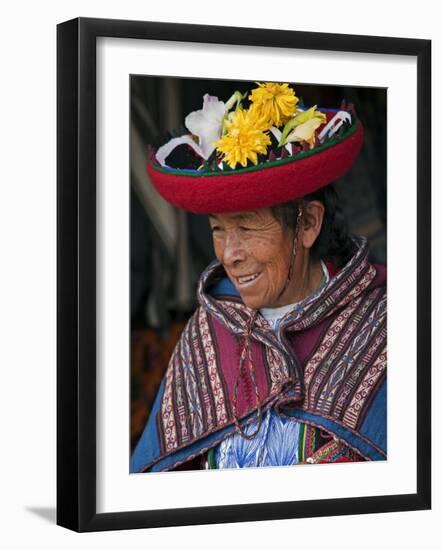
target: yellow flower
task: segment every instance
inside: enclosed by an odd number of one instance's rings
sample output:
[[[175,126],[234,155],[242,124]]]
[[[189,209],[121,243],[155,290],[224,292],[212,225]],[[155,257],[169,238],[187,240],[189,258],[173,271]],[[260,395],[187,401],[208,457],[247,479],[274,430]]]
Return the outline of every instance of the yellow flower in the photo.
[[[271,144],[271,140],[265,132],[266,128],[265,121],[259,118],[256,113],[250,110],[244,110],[240,109],[230,114],[231,118],[225,121],[225,128],[226,132],[221,139],[215,142],[215,146],[219,152],[224,154],[223,160],[233,169],[238,164],[244,167],[247,166],[247,161],[249,160],[256,165],[258,161],[257,154],[266,154],[267,146]]]
[[[305,111],[300,112],[292,119],[284,127],[280,141],[279,146],[283,146],[288,142],[295,142],[308,141],[310,148],[314,148],[315,142],[316,130],[324,123],[326,122],[326,114],[316,110],[317,106],[315,106]]]
[[[287,83],[279,84],[270,82],[262,83],[257,82],[258,88],[253,89],[249,98],[252,101],[251,110],[256,110],[258,116],[265,118],[269,127],[273,125],[277,127],[285,123],[293,116],[296,111],[296,106],[299,100],[296,96],[294,91]]]

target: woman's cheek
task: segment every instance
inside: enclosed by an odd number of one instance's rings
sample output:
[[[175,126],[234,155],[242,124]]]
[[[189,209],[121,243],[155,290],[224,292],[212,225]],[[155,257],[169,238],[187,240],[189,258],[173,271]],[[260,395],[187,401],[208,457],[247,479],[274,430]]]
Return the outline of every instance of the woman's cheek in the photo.
[[[215,255],[218,261],[222,263],[223,252],[223,248],[222,243],[219,239],[213,238],[213,246]]]
[[[252,242],[248,242],[246,248],[248,256],[252,257],[257,261],[261,263],[265,263],[269,261],[269,249],[268,244],[260,240],[256,240]]]

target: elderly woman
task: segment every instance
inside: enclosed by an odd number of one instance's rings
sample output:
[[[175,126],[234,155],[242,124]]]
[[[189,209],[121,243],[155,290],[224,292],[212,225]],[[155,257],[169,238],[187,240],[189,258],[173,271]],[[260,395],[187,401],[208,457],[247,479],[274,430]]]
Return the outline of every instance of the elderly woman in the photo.
[[[247,98],[236,92],[226,104],[206,94],[202,110],[186,116],[187,135],[172,140],[151,154],[148,169],[152,182],[167,201],[189,211],[208,214],[216,259],[201,275],[197,291],[199,306],[188,322],[174,350],[146,426],[131,459],[131,472],[203,468],[220,468],[386,459],[386,275],[383,266],[369,264],[366,239],[348,234],[332,183],[350,168],[362,145],[362,126],[351,106],[342,105],[340,110],[300,109],[293,89],[288,84],[260,83]]]

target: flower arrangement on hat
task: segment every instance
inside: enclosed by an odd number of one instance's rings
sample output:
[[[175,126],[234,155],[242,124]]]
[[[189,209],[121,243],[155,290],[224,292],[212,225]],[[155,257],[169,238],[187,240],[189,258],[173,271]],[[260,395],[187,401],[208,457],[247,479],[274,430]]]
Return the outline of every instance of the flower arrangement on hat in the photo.
[[[342,103],[340,109],[321,109],[316,105],[306,108],[289,83],[257,82],[256,87],[243,94],[236,90],[226,102],[206,93],[203,97],[202,108],[188,114],[184,121],[186,131],[162,144],[156,151],[151,148],[147,171],[157,189],[164,198],[176,206],[195,212],[213,212],[220,208],[231,211],[239,206],[244,209],[271,205],[313,191],[337,178],[348,169],[359,152],[362,141],[362,128],[356,117],[352,104]],[[263,204],[246,198],[250,191],[258,193]],[[262,185],[271,185],[271,193],[263,193]],[[211,178],[210,185],[200,188],[207,177]],[[235,185],[228,179],[235,175]]]
[[[258,87],[252,90],[249,96],[236,91],[226,103],[208,94],[204,95],[202,109],[188,114],[185,120],[185,126],[192,134],[173,139],[158,150],[157,157],[164,166],[167,156],[176,147],[182,144],[187,144],[204,160],[209,159],[215,150],[217,154],[218,164],[223,162],[233,169],[239,166],[246,167],[249,162],[255,165],[258,163],[258,155],[266,155],[272,142],[269,134],[273,134],[280,148],[289,143],[307,143],[310,149],[315,146],[318,128],[327,121],[325,114],[319,111],[316,106],[306,110],[298,107],[299,99],[290,85],[286,83],[281,84],[269,82],[265,83],[256,83]],[[242,101],[247,98],[250,102],[249,108],[243,108]]]

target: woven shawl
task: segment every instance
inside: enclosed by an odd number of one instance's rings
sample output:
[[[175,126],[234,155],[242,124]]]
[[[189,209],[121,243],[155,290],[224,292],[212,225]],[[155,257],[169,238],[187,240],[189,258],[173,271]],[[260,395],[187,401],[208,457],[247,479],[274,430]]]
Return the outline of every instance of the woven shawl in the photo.
[[[163,388],[155,418],[160,448],[155,462],[206,439],[211,442],[199,449],[213,446],[230,433],[226,426],[234,427],[234,398],[236,382],[236,414],[243,425],[256,419],[259,410],[263,411],[272,406],[281,413],[328,430],[352,448],[353,440],[363,442],[353,447],[362,455],[372,459],[364,450],[364,441],[383,458],[386,450],[359,432],[370,407],[386,377],[386,303],[385,268],[369,263],[366,239],[358,236],[356,253],[350,261],[316,292],[309,296],[284,317],[276,334],[264,318],[246,306],[226,279],[224,270],[218,262],[212,263],[201,276],[198,288],[199,306],[188,322],[171,357],[163,382]],[[239,358],[244,348],[247,330],[249,334],[256,385],[248,367],[238,379]]]

